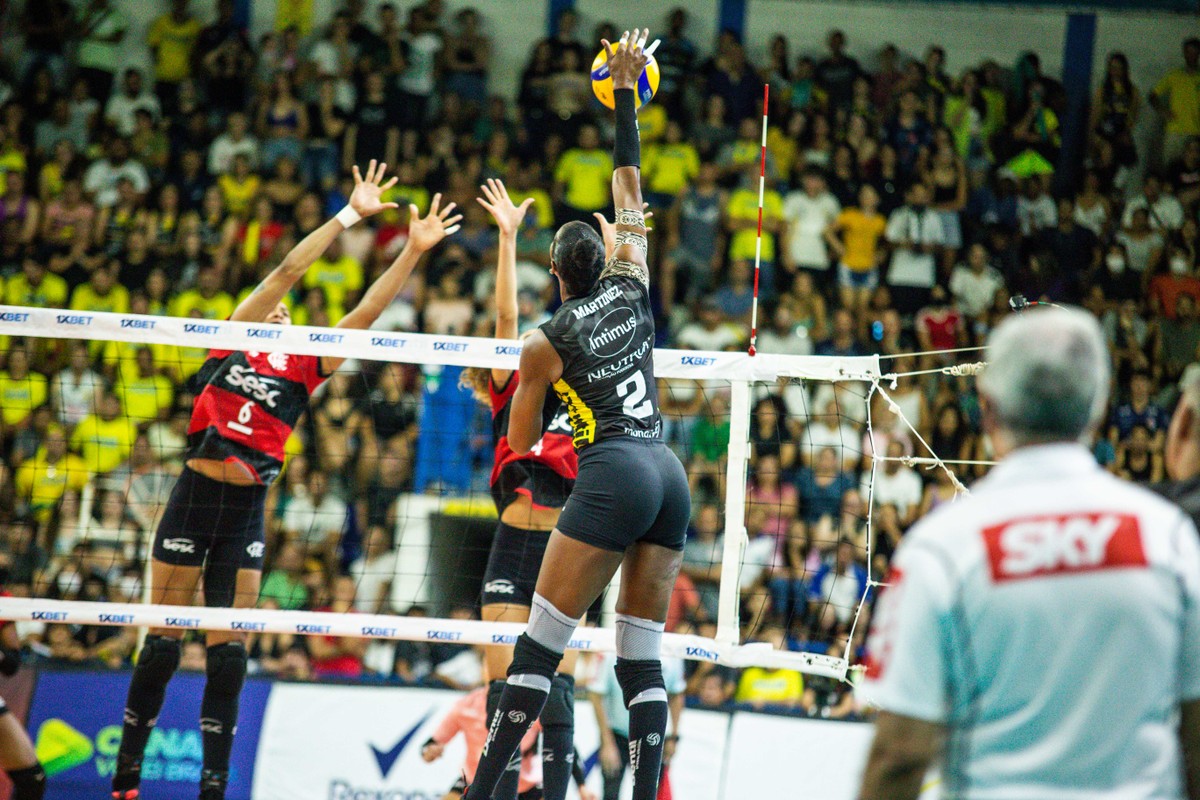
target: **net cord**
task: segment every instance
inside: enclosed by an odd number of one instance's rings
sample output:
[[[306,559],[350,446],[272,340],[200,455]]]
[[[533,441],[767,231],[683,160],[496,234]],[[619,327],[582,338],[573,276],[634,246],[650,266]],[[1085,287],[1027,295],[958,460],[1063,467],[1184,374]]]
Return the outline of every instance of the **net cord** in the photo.
[[[208,630],[440,642],[473,645],[513,645],[526,624],[379,615],[245,608],[221,608],[70,601],[9,597],[0,597],[0,619],[73,625],[141,626],[186,631]],[[845,660],[814,653],[780,652],[764,644],[730,645],[694,635],[664,634],[662,654],[690,660],[708,661],[732,667],[761,666],[789,669],[840,679],[845,678]],[[615,651],[615,634],[612,629],[580,627],[568,644],[569,649],[610,653]]]
[[[515,340],[291,325],[287,326],[102,312],[87,312],[0,305],[0,336],[95,340],[167,345],[210,350],[274,352],[386,362],[518,370],[522,343]],[[878,355],[852,357],[798,356],[760,353],[753,358],[748,353],[662,349],[654,349],[655,376],[661,378],[772,381],[780,377],[832,381],[871,381],[881,376]]]

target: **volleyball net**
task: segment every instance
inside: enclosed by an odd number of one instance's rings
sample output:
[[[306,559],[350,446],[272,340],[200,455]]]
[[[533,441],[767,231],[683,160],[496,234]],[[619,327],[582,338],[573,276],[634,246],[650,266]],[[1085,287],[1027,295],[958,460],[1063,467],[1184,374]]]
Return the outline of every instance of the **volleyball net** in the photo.
[[[496,518],[488,484],[493,452],[490,413],[460,382],[464,367],[516,370],[521,343],[507,340],[0,306],[0,352],[5,353],[5,444],[14,455],[17,518],[4,529],[12,553],[38,553],[27,584],[9,580],[17,596],[0,598],[0,618],[56,626],[137,627],[247,631],[255,635],[478,645],[511,644],[523,626],[474,619]],[[758,665],[843,679],[868,622],[868,609],[898,528],[887,517],[912,514],[912,497],[875,503],[877,476],[891,464],[923,458],[956,481],[955,473],[929,450],[908,402],[876,357],[827,357],[656,349],[654,355],[666,438],[688,469],[695,516],[663,646],[667,655],[737,667]],[[345,365],[317,390],[289,442],[284,474],[268,493],[263,592],[235,609],[145,603],[150,543],[181,465],[194,392],[189,383],[211,349],[346,358]],[[594,625],[579,628],[572,649],[612,651],[611,615],[616,593],[609,587]]]

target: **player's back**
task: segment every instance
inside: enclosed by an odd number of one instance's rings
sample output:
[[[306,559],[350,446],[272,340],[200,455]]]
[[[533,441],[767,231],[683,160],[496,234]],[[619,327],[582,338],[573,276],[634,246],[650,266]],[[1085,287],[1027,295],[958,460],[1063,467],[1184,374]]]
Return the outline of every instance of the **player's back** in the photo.
[[[563,372],[553,388],[566,405],[572,422],[576,450],[610,437],[629,437],[646,440],[658,440],[662,434],[653,367],[654,322],[646,285],[624,274],[601,278],[590,295],[569,299],[541,329],[562,360]]]
[[[1101,470],[1085,449],[1070,444],[1021,449],[1004,461],[961,502],[940,509],[916,527],[895,559],[894,601],[881,604],[871,675],[881,704],[894,713],[947,723],[950,731],[943,777],[947,796],[971,798],[1172,798],[1180,796],[1179,749],[1173,716],[1181,698],[1200,697],[1200,546],[1193,526],[1178,508]],[[889,631],[907,630],[892,650]]]

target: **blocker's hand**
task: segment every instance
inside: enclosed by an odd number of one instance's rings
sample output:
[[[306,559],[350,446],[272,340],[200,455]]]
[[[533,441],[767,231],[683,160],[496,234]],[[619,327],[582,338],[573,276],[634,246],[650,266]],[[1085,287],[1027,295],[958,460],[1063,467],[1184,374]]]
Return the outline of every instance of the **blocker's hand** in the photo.
[[[442,196],[439,192],[433,197],[429,214],[421,219],[417,205],[410,205],[409,244],[419,251],[424,252],[434,247],[446,237],[458,231],[460,227],[458,223],[463,219],[461,214],[450,216],[456,205],[453,201],[439,211]]]
[[[648,29],[639,30],[635,28],[632,33],[625,31],[616,49],[606,40],[601,40],[605,50],[614,89],[634,89],[649,59],[645,49],[649,33]]]
[[[486,184],[479,186],[487,199],[476,197],[477,202],[491,214],[495,220],[499,230],[502,234],[511,235],[515,233],[523,221],[529,206],[534,203],[534,198],[528,198],[519,206],[515,205],[511,199],[503,182],[499,180],[489,178]]]
[[[361,175],[357,164],[352,168],[355,186],[348,203],[363,219],[386,210],[398,208],[395,202],[384,203],[380,201],[381,194],[396,184],[399,178],[393,176],[388,182],[382,183],[388,166],[384,163],[377,164],[373,158],[369,163],[365,180]]]

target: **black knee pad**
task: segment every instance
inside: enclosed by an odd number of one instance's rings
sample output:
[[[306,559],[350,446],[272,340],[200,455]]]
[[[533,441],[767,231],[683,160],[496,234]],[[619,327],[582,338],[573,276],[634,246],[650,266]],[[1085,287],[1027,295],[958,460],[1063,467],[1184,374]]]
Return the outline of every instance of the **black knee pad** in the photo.
[[[633,699],[643,692],[652,689],[661,689],[665,691],[665,684],[661,667],[661,660],[630,660],[617,657],[615,669],[618,682],[622,690],[625,704],[627,708]]]
[[[490,721],[494,717],[499,705],[506,683],[504,680],[498,679],[489,682],[486,699],[487,720]]]
[[[13,785],[12,800],[42,800],[45,791],[46,775],[43,768],[39,763],[30,767],[9,771],[8,775]]]
[[[553,678],[549,696],[541,714],[540,719],[544,729],[549,729],[557,727],[566,728],[574,728],[574,677],[558,673]]]
[[[519,636],[515,646],[513,659],[507,672],[508,676],[531,674],[543,677],[548,681],[552,680],[556,672],[558,665],[562,659],[562,655],[539,643],[524,633]]]
[[[208,647],[206,669],[209,688],[219,693],[236,696],[240,694],[246,677],[248,656],[244,645],[240,642],[229,642]]]
[[[146,680],[165,686],[179,666],[182,648],[181,640],[169,637],[153,635],[147,637],[139,655],[134,675],[134,680]]]

